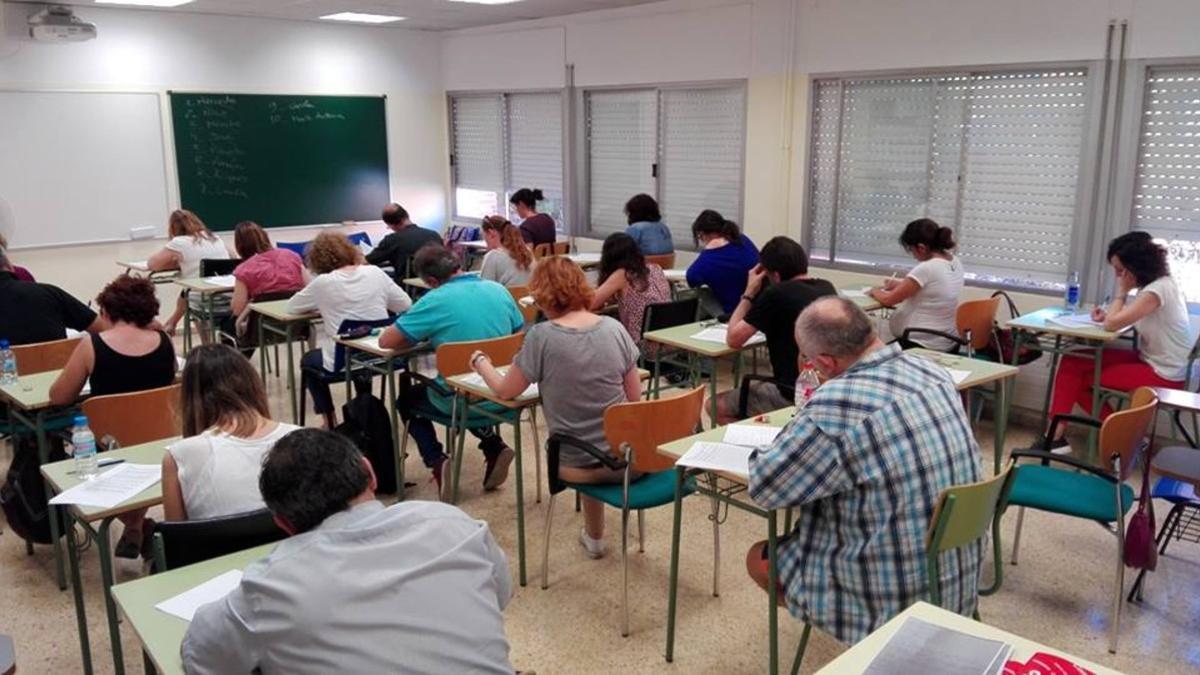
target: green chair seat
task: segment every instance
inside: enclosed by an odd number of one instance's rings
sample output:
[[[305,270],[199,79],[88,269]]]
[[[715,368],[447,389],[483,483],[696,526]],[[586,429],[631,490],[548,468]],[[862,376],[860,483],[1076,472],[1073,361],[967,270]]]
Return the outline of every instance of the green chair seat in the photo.
[[[1040,465],[1022,465],[1017,468],[1013,486],[1009,496],[1009,505],[1022,506],[1107,523],[1113,522],[1128,512],[1134,502],[1134,490],[1126,484],[1121,485],[1122,514],[1114,514],[1113,484],[1109,481],[1089,474]]]
[[[672,469],[644,475],[629,486],[629,500],[628,505],[630,510],[641,510],[669,504],[674,501],[675,474]],[[622,508],[623,500],[623,486],[619,484],[589,484],[567,483],[568,487],[618,509]],[[695,478],[689,477],[683,486],[685,496],[695,492]]]

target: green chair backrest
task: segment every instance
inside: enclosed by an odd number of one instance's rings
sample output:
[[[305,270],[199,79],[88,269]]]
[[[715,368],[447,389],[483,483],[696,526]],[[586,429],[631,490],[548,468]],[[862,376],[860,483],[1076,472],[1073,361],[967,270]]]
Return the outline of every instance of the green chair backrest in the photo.
[[[942,553],[968,545],[984,537],[994,520],[998,506],[1006,494],[1012,469],[1010,468],[985,481],[951,487],[943,491],[935,508],[926,540],[926,559],[931,598],[934,604],[940,604],[940,568],[937,557]]]

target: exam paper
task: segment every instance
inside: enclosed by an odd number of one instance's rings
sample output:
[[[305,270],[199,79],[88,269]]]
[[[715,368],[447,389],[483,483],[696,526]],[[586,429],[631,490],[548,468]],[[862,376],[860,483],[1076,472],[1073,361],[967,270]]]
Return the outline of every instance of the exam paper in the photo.
[[[918,672],[927,675],[956,675],[969,673],[981,675],[1000,672],[1013,647],[1002,641],[984,638],[910,617],[909,616],[864,671],[866,675],[905,675]]]
[[[210,285],[220,287],[231,287],[236,285],[236,279],[234,275],[217,275],[215,276],[205,277],[204,282]]]
[[[955,384],[960,384],[964,381],[971,375],[971,371],[957,369],[947,368],[947,370],[951,376]]]
[[[161,465],[123,463],[100,473],[96,478],[82,482],[52,498],[48,503],[56,505],[74,504],[104,508],[111,508],[132,498],[161,480]]]
[[[676,465],[713,471],[719,471],[747,477],[749,473],[749,457],[754,448],[717,442],[706,442],[698,441],[693,444],[689,451],[677,460]]]
[[[746,424],[733,424],[725,427],[724,443],[741,446],[754,447],[763,446],[771,444],[782,429],[782,427]]]
[[[867,297],[866,292],[868,288],[862,288],[860,289],[840,289],[839,294],[844,297],[851,298],[860,298]]]
[[[1101,323],[1092,320],[1090,313],[1079,313],[1077,314],[1066,314],[1050,317],[1046,320],[1051,323],[1074,328],[1097,328],[1102,327]]]
[[[486,389],[491,390],[479,373],[472,373],[459,378],[459,380],[470,385]],[[533,383],[523,392],[516,398],[523,399],[537,398],[539,394],[538,384]],[[502,374],[507,372],[507,368],[500,368],[499,370]]]
[[[692,335],[690,337],[697,340],[718,343],[726,345],[727,325],[720,325],[704,328],[699,332]],[[756,332],[743,346],[749,346],[765,342],[765,335],[760,332]]]
[[[157,604],[156,609],[190,622],[199,607],[222,599],[239,586],[244,573],[240,570],[230,570],[191,589]]]

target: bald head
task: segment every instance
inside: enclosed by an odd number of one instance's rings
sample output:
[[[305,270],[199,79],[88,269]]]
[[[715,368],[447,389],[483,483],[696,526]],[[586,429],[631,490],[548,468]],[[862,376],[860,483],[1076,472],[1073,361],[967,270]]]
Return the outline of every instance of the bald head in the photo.
[[[827,296],[812,302],[799,316],[796,323],[796,340],[801,353],[813,358],[823,354],[838,359],[855,360],[876,343],[877,338],[872,322],[866,314],[852,301],[838,296]]]
[[[402,206],[396,203],[391,203],[384,208],[382,214],[382,221],[394,230],[399,229],[407,225],[409,221],[409,214]]]

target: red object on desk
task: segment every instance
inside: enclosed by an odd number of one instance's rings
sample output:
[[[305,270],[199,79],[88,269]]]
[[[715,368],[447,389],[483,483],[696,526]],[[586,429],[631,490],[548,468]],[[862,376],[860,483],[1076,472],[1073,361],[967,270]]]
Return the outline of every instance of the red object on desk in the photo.
[[[1003,675],[1095,675],[1091,672],[1062,657],[1042,652],[1038,652],[1031,657],[1028,662],[1023,663],[1013,660],[1007,662],[1004,668]]]

